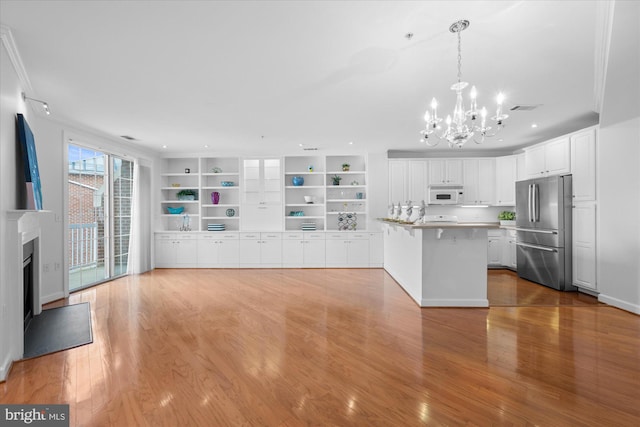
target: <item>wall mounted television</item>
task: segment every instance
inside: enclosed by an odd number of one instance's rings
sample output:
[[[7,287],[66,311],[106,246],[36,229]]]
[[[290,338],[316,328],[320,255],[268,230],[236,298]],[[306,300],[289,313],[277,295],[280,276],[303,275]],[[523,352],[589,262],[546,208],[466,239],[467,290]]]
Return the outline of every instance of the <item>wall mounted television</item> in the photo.
[[[26,209],[33,210],[43,210],[41,183],[39,173],[34,136],[23,114],[17,114],[17,128],[18,138],[21,149],[27,196],[26,203]]]

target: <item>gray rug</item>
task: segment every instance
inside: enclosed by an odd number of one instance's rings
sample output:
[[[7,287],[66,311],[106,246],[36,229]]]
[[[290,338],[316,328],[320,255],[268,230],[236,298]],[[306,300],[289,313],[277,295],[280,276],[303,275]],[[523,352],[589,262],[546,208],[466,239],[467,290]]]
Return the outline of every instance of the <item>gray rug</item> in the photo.
[[[89,302],[43,310],[40,315],[34,317],[31,321],[24,337],[24,358],[31,358],[91,343],[93,342],[90,309]]]

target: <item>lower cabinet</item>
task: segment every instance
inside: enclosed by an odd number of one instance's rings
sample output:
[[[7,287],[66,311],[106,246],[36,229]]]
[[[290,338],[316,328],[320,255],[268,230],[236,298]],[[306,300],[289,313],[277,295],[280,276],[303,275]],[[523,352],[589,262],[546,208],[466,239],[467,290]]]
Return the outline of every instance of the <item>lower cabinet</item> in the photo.
[[[282,267],[282,237],[280,232],[272,232],[252,233],[240,232],[240,267],[249,268],[278,268]]]
[[[326,233],[326,267],[369,267],[369,238],[368,233],[352,232],[339,232],[335,233]]]
[[[369,240],[369,267],[376,268],[382,268],[384,264],[384,241],[382,232],[368,232]]]
[[[197,267],[197,242],[195,234],[177,233],[161,233],[156,235],[155,240],[155,264],[157,268],[192,268]]]
[[[502,230],[488,230],[488,247],[487,256],[488,258],[487,263],[489,267],[498,267],[502,266]]]
[[[573,284],[576,286],[592,290],[597,290],[596,273],[596,202],[576,202],[572,210],[573,218],[572,266]]]
[[[219,234],[215,233],[211,234],[200,235],[197,240],[197,266],[200,268],[237,268],[239,264],[240,245],[238,233],[229,233]]]
[[[517,260],[516,231],[508,229],[509,230],[504,230],[504,234],[502,244],[502,265],[511,269],[516,270],[517,266]]]
[[[286,268],[321,268],[325,267],[325,238],[323,233],[283,232],[282,249],[283,258],[282,266]]]

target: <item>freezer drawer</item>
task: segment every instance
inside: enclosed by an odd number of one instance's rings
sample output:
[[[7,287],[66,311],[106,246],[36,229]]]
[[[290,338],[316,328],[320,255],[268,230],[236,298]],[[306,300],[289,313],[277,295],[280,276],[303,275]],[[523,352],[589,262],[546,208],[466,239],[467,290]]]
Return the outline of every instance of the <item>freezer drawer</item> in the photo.
[[[564,237],[564,233],[560,233],[556,230],[541,230],[521,228],[516,228],[517,236],[517,240],[520,242],[541,246],[560,247],[565,247],[566,243]]]
[[[573,291],[577,289],[572,284],[570,252],[568,255],[564,248],[545,247],[521,242],[517,242],[517,272],[519,277],[562,291]]]

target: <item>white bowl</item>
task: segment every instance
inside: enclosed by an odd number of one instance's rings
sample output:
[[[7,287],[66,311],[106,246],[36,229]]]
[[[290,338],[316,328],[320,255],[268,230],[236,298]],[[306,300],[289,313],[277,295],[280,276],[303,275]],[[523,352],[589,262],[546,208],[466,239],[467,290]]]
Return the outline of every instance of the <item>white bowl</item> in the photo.
[[[304,196],[305,203],[309,204],[314,203],[315,196]]]

